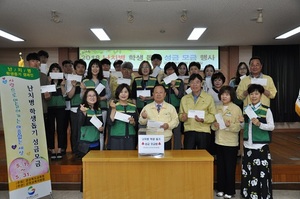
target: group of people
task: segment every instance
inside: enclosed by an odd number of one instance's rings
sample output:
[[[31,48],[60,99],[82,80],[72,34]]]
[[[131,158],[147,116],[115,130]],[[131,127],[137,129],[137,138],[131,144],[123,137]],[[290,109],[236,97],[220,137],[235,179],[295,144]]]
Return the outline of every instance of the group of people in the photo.
[[[225,85],[225,76],[220,72],[216,72],[213,65],[206,65],[203,71],[204,77],[200,76],[201,66],[199,62],[181,63],[177,65],[173,62],[166,63],[164,67],[161,66],[162,58],[160,54],[152,54],[151,63],[143,60],[139,65],[137,78],[133,73],[133,66],[131,62],[125,62],[118,60],[113,63],[115,71],[121,71],[121,78],[112,74],[104,76],[110,71],[111,63],[108,59],[99,60],[95,59],[91,60],[88,66],[84,60],[79,59],[74,62],[66,60],[62,63],[62,67],[56,63],[50,65],[48,75],[41,74],[41,85],[56,84],[56,92],[42,94],[48,147],[51,159],[62,158],[67,146],[66,134],[69,122],[71,129],[71,142],[72,152],[81,157],[91,150],[137,150],[137,135],[140,127],[145,126],[148,134],[164,134],[165,150],[178,149],[207,149],[212,155],[216,155],[217,169],[217,196],[231,199],[235,194],[235,173],[239,143],[239,131],[244,128],[243,138],[244,154],[242,160],[241,194],[243,198],[272,198],[271,158],[268,144],[271,140],[271,131],[275,128],[269,100],[274,98],[277,91],[272,78],[262,73],[262,63],[259,57],[252,57],[249,62],[249,67],[243,61],[238,65],[235,77],[231,79],[229,85]],[[39,69],[40,57],[38,53],[30,53],[27,57],[28,65]],[[64,79],[51,79],[50,73],[64,72]],[[82,81],[68,80],[68,74],[75,74],[82,77]],[[151,121],[160,122],[159,128],[148,128],[147,124]],[[179,78],[167,83],[165,78],[175,73]],[[55,151],[54,142],[54,135],[57,130],[58,146],[58,151]],[[96,127],[92,122],[96,117],[102,125]],[[125,114],[125,120],[116,116],[119,114]],[[249,116],[248,109],[252,111],[256,117]]]

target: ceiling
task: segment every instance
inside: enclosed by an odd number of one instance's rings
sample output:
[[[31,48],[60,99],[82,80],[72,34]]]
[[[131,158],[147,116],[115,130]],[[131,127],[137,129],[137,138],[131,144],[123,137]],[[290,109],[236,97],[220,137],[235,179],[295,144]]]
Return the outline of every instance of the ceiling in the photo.
[[[293,28],[300,26],[300,0],[294,0],[21,0],[0,0],[0,29],[6,31],[24,39],[26,42],[13,42],[0,37],[0,48],[55,47],[70,47],[133,48],[149,48],[215,46],[270,45],[295,44],[300,44],[300,34],[296,35],[285,40],[274,40],[275,37]],[[187,41],[187,38],[194,27],[207,27],[207,29],[198,41]],[[91,33],[90,28],[104,28],[112,41],[100,41]],[[63,21],[59,23],[55,23],[50,20],[52,10],[56,10]],[[257,8],[263,8],[263,24],[250,20],[258,16]],[[179,20],[183,9],[187,10],[188,19],[184,24]],[[130,9],[134,16],[134,23],[127,23],[127,13]]]

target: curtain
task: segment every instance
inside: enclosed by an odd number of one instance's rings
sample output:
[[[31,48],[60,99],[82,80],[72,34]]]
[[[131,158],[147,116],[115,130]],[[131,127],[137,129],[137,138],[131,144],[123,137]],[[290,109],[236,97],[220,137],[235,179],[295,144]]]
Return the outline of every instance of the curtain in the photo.
[[[271,100],[271,108],[275,122],[295,122],[300,121],[299,116],[295,112],[295,103],[298,96],[300,85],[300,45],[281,45],[279,46],[253,46],[252,55],[260,57],[262,59],[263,65],[262,72],[267,75],[271,76],[277,89],[277,94],[275,99]]]

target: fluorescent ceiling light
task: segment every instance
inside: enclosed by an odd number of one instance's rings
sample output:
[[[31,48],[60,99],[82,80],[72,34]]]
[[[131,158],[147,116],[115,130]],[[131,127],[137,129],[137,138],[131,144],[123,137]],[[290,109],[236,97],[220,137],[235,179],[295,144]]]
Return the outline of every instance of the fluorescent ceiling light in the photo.
[[[285,39],[294,35],[300,32],[300,26],[296,28],[281,35],[275,38],[276,39]]]
[[[97,36],[99,40],[104,41],[110,41],[110,39],[103,29],[101,28],[91,28],[90,30]]]
[[[194,28],[190,35],[189,36],[187,40],[198,40],[202,34],[203,34],[206,29],[207,28]]]
[[[25,41],[24,40],[8,33],[1,30],[0,31],[0,36],[15,42]]]

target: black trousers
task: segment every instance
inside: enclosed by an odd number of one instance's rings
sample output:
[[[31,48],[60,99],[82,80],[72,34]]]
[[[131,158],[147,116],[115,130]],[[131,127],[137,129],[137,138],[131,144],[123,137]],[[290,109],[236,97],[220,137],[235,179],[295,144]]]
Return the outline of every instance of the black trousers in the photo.
[[[124,137],[117,137],[111,136],[109,140],[109,144],[110,148],[108,149],[113,150],[135,150],[136,148],[136,137],[134,136],[126,138]]]
[[[209,148],[211,138],[209,137],[211,136],[210,133],[200,132],[192,131],[188,131],[184,133],[184,149],[208,149],[208,146]]]
[[[236,170],[237,158],[238,147],[234,146],[226,146],[218,145],[216,144],[217,165],[217,188],[218,192],[223,192],[226,194],[231,195],[235,195],[235,174]]]
[[[73,153],[77,153],[79,151],[77,150],[78,148],[79,135],[78,130],[79,132],[78,127],[78,117],[77,113],[75,113],[71,111],[70,113],[71,123],[71,148]]]
[[[164,143],[164,149],[167,150],[171,150],[172,148],[172,139],[170,139],[170,140]]]
[[[64,146],[66,136],[65,134],[66,132],[64,131],[65,109],[63,108],[48,108],[47,128],[46,132],[47,134],[47,144],[49,149],[54,149],[55,141],[55,129],[57,133],[58,147],[59,148],[63,148]],[[56,130],[55,128],[56,125]]]
[[[65,110],[65,114],[64,127],[64,133],[65,131],[64,136],[65,134],[64,143],[62,149],[66,149],[67,148],[67,144],[68,138],[67,140],[67,135],[69,124],[71,125],[71,121],[70,114],[71,111],[69,110]]]

